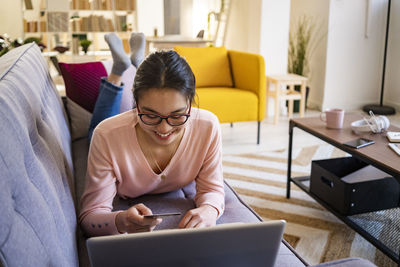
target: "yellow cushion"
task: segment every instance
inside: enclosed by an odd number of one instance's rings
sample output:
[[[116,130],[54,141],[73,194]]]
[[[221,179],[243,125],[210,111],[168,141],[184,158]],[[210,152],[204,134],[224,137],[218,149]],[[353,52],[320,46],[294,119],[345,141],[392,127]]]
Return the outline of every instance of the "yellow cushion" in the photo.
[[[174,48],[176,52],[186,59],[192,70],[195,76],[196,80],[196,87],[232,87],[233,85],[230,68],[228,53],[225,47],[188,47],[178,46]]]
[[[194,106],[211,111],[216,115],[221,123],[243,121],[258,121],[258,97],[254,92],[233,88],[218,88],[212,87],[210,88],[196,88],[197,97]]]

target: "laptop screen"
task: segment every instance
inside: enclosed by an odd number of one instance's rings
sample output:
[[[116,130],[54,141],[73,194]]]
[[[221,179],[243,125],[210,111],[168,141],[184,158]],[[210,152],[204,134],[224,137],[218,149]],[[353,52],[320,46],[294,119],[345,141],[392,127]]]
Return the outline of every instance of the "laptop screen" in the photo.
[[[280,246],[285,225],[285,221],[269,221],[257,223],[238,223],[224,224],[213,227],[196,229],[182,229],[162,230],[151,232],[88,238],[87,245],[91,264],[93,267],[110,266],[219,266],[273,266]]]

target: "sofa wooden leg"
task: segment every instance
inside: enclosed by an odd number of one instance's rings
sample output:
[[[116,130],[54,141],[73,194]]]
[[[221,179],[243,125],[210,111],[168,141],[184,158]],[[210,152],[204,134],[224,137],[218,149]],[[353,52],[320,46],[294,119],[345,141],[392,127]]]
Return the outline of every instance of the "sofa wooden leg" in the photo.
[[[230,123],[230,127],[233,128],[233,123]]]
[[[257,123],[257,145],[261,144],[260,143],[260,131],[261,123],[259,120]]]

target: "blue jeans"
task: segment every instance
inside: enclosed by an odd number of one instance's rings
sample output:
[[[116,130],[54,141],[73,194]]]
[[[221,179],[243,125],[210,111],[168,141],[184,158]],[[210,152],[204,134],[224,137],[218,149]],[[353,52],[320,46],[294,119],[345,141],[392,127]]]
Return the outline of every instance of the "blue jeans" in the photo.
[[[90,143],[94,129],[99,123],[105,119],[120,113],[120,106],[122,97],[123,89],[123,85],[117,86],[107,81],[106,77],[102,77],[100,86],[98,98],[97,98],[90,124],[88,133],[89,143]]]

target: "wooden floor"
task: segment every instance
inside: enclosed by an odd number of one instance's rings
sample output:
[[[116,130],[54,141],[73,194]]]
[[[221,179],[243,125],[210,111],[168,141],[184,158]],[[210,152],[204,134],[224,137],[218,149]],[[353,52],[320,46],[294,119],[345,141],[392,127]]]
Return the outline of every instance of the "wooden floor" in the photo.
[[[270,151],[288,148],[288,138],[289,120],[286,116],[281,116],[278,125],[273,124],[273,117],[271,116],[263,121],[261,125],[261,131],[260,144],[256,145],[257,131],[257,122],[246,122],[234,123],[232,128],[229,123],[221,124],[223,147],[223,155],[230,154],[251,153],[263,151]],[[296,128],[295,129],[294,141],[293,143],[294,147],[302,147],[314,144],[323,144],[324,142]],[[387,116],[392,124],[400,127],[400,112],[395,115]],[[305,116],[319,116],[320,112],[315,110],[307,110]],[[358,112],[368,118],[367,114],[360,110],[351,112]],[[299,117],[298,113],[295,113],[294,117]]]

